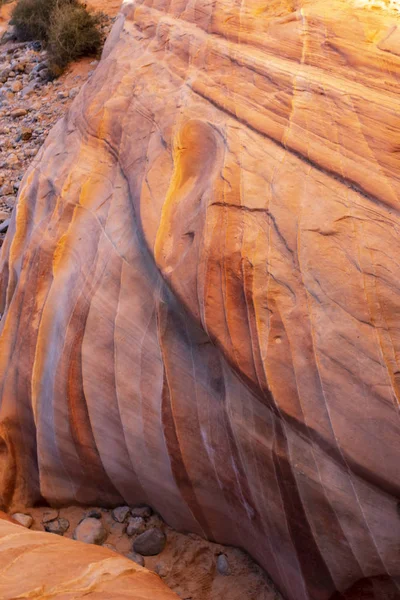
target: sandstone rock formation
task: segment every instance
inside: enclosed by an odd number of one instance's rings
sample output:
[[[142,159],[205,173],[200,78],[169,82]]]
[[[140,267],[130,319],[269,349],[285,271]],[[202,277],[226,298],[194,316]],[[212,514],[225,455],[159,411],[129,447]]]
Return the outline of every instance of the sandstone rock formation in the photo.
[[[3,315],[0,345],[1,421],[1,491],[3,507],[15,510],[44,498],[52,505],[75,503],[151,503],[172,526],[245,548],[270,574],[288,600],[399,599],[400,481],[399,454],[400,316],[399,269],[400,115],[400,19],[395,12],[372,11],[341,0],[262,0],[169,3],[158,0],[125,4],[106,46],[101,63],[64,120],[57,125],[22,182],[17,209],[1,254],[1,311]]]
[[[64,539],[56,535],[30,531],[21,526],[8,522],[0,516],[0,597],[4,600],[23,598],[46,600],[66,600],[72,598],[86,598],[96,600],[176,600],[178,596],[166,587],[158,576],[140,567],[135,563],[104,548]]]

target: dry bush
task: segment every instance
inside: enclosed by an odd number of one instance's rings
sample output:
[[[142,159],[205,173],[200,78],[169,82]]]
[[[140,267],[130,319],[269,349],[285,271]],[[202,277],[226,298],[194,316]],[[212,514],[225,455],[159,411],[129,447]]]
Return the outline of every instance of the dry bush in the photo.
[[[14,9],[12,15],[11,23],[14,27],[15,33],[17,37],[20,41],[36,40],[47,41],[51,15],[60,0],[19,0]],[[62,0],[62,3],[69,3],[75,0]]]
[[[76,3],[63,3],[57,5],[52,12],[50,22],[47,45],[50,69],[53,75],[58,75],[70,62],[84,56],[97,54],[102,44],[102,36],[98,28],[101,18],[100,16],[89,12],[82,4]]]
[[[97,53],[102,45],[102,36],[98,27],[103,17],[99,14],[89,12],[84,5],[77,0],[18,0],[12,15],[11,23],[14,27],[17,38],[22,41],[33,40],[41,40],[45,45],[48,51],[50,69],[54,77],[59,75],[70,62],[80,57]]]

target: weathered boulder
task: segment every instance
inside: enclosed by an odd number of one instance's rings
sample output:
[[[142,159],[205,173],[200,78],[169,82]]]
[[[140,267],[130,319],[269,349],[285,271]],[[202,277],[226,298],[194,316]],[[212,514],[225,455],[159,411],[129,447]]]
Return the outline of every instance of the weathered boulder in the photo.
[[[108,600],[177,600],[178,596],[166,587],[158,576],[137,565],[134,561],[119,555],[107,549],[70,540],[41,532],[32,531],[0,518],[0,597],[4,600],[20,598],[46,598],[59,599],[84,597]]]
[[[114,506],[150,503],[172,526],[245,548],[267,570],[288,600],[322,600],[366,594],[375,599],[397,597],[400,573],[398,556],[400,480],[399,458],[400,312],[400,235],[400,82],[399,17],[394,13],[357,7],[345,0],[173,2],[127,2],[106,45],[102,60],[65,119],[56,126],[20,186],[18,204],[1,253],[0,425],[2,505],[15,511],[44,497],[53,506],[76,502]]]

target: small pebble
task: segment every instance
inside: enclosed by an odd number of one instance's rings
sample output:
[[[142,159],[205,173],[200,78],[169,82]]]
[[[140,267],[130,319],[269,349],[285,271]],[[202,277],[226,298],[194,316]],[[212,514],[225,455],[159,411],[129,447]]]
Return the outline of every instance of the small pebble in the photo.
[[[21,525],[27,528],[30,528],[33,522],[33,519],[31,515],[22,513],[14,513],[11,517]]]
[[[42,523],[47,523],[53,521],[58,518],[59,514],[59,511],[55,509],[48,509],[50,510],[46,510],[43,514],[42,521]]]
[[[106,540],[107,536],[107,532],[102,523],[99,519],[91,517],[82,520],[78,525],[73,533],[73,537],[75,540],[87,543],[100,545]]]
[[[153,556],[159,554],[164,548],[166,544],[166,539],[165,534],[161,530],[156,528],[152,528],[139,535],[135,540],[133,544],[133,550],[136,552],[145,556]]]
[[[19,108],[12,110],[10,116],[15,119],[15,118],[19,118],[24,116],[28,114],[28,111],[25,109]]]
[[[146,524],[143,518],[139,517],[131,517],[128,521],[126,532],[128,536],[131,536],[143,533],[144,532],[146,528]]]
[[[230,569],[229,564],[227,558],[225,554],[221,554],[217,557],[217,561],[216,564],[218,573],[224,576],[230,575]]]
[[[70,524],[68,520],[64,518],[61,517],[51,521],[44,524],[44,528],[47,532],[62,536],[69,528]]]
[[[151,507],[147,506],[138,506],[131,509],[131,513],[132,517],[141,517],[145,519],[150,517],[153,513]]]
[[[127,506],[116,507],[112,512],[112,516],[114,520],[120,523],[123,523],[126,519],[131,509]]]

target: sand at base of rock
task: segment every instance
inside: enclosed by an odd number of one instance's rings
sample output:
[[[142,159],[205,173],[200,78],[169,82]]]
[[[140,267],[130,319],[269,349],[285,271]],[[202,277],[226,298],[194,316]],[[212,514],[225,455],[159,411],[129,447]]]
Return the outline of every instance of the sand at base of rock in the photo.
[[[252,561],[245,553],[238,549],[208,542],[196,535],[179,533],[166,525],[157,515],[153,515],[148,525],[158,526],[165,532],[167,539],[166,547],[158,556],[144,557],[145,567],[158,573],[166,584],[184,600],[282,600],[282,596],[278,593],[265,572]],[[105,543],[113,546],[118,553],[125,555],[132,551],[134,537],[130,537],[125,533],[126,523],[118,523],[113,519],[111,510],[101,509],[103,523],[108,533]],[[76,527],[82,518],[90,512],[90,508],[71,506],[59,510],[59,516],[67,519],[70,525],[63,537],[72,538]],[[44,528],[42,522],[43,514],[50,509],[46,507],[37,507],[24,510],[25,514],[30,514],[34,520],[31,529],[43,532]],[[230,571],[229,575],[220,575],[216,569],[217,557],[222,553],[226,555]]]

